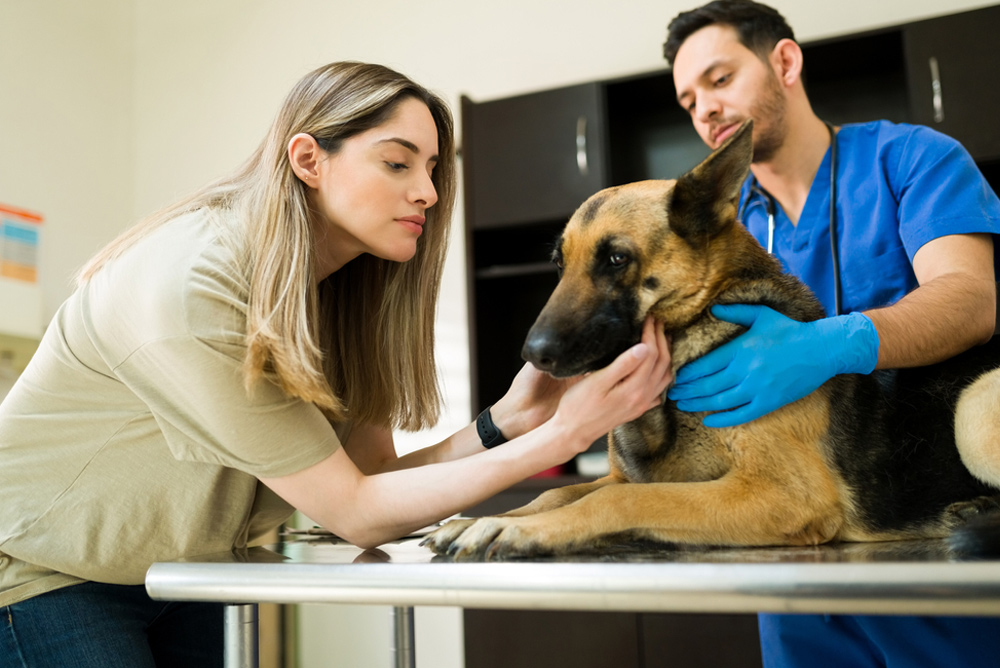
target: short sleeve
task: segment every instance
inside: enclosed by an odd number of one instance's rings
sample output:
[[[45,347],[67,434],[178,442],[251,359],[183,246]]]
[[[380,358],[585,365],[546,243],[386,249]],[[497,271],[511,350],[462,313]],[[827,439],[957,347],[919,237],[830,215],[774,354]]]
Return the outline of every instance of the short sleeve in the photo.
[[[293,473],[319,462],[334,452],[341,445],[333,428],[317,407],[300,399],[290,397],[274,384],[262,380],[249,396],[243,386],[240,360],[233,356],[235,352],[189,336],[161,339],[145,344],[115,370],[119,378],[148,406],[172,453],[177,459],[225,465],[258,477],[276,477]]]
[[[983,233],[1000,234],[1000,203],[969,154],[957,141],[926,127],[914,126],[890,155],[896,162],[896,168],[889,170],[894,190],[897,194],[899,205],[900,236],[910,260],[923,245],[936,238],[952,234]]]
[[[248,393],[243,380],[248,293],[245,271],[227,244],[221,241],[210,215],[177,220],[147,238],[91,281],[84,310],[90,339],[94,340],[101,359],[154,418],[174,458],[222,465],[262,478],[291,474],[327,458],[341,443],[326,416],[313,404],[288,395],[275,384],[263,379]]]

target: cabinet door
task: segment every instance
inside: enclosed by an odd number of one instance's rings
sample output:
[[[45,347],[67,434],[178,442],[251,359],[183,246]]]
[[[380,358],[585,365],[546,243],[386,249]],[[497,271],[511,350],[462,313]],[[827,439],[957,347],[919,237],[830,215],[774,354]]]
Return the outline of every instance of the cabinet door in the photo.
[[[640,660],[637,638],[637,615],[633,613],[595,611],[479,610],[464,610],[465,668],[629,668],[671,666],[669,662],[644,664]]]
[[[930,126],[958,139],[977,161],[1000,158],[1000,125],[997,121],[997,111],[1000,107],[1000,60],[997,56],[997,35],[1000,30],[1000,7],[991,7],[915,23],[905,27],[905,46],[913,122]]]
[[[644,667],[695,668],[707,667],[720,668],[760,668],[762,664],[757,616],[753,614],[703,614],[649,613],[638,615],[641,631],[642,654],[645,658]]]
[[[464,158],[466,162],[468,215],[474,229],[529,222],[567,219],[582,201],[605,185],[604,129],[602,93],[599,83],[582,85],[463,106]]]

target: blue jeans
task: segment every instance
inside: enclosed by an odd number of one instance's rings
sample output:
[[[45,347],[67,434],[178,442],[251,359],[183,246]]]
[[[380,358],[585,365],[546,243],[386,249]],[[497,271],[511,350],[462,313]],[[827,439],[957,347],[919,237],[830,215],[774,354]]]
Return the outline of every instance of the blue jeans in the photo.
[[[1000,665],[1000,618],[824,615],[783,615],[761,614],[759,620],[762,656],[765,668],[789,668],[793,667],[826,668],[994,668]]]
[[[142,585],[128,586],[87,582],[53,591],[0,609],[0,668],[217,668],[223,665],[223,608],[221,604],[164,602],[151,600]]]

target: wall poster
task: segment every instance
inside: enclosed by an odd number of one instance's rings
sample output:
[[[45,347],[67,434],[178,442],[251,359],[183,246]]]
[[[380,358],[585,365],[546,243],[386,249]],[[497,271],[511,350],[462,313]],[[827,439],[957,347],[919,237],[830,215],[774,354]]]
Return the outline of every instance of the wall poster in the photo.
[[[0,277],[31,283],[38,283],[38,271],[40,236],[40,230],[43,219],[39,214],[0,203]]]

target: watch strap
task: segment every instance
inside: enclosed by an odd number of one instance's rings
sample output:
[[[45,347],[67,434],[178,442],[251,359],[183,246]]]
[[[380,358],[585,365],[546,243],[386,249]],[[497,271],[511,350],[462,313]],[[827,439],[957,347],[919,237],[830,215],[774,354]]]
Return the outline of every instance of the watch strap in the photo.
[[[483,446],[488,449],[506,442],[506,438],[494,423],[491,414],[491,405],[479,414],[476,421],[476,426],[478,434]]]

